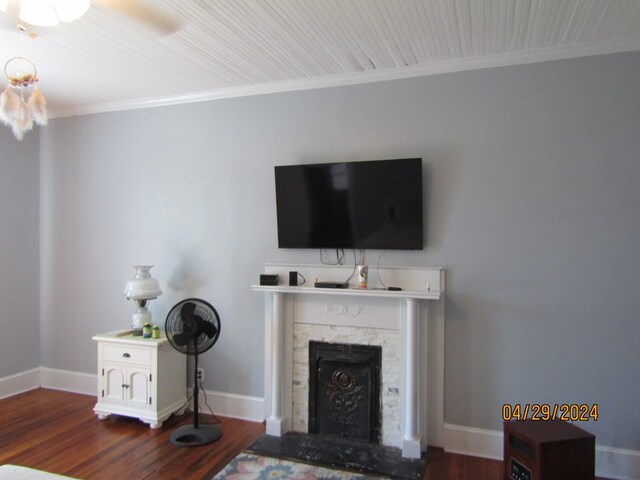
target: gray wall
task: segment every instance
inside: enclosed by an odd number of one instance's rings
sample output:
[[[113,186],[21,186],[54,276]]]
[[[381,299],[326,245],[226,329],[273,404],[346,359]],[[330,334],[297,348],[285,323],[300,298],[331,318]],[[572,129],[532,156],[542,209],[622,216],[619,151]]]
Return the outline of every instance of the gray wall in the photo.
[[[504,403],[598,403],[601,419],[583,426],[597,435],[599,444],[640,450],[640,421],[633,408],[640,393],[638,374],[640,235],[640,97],[636,80],[640,77],[640,52],[466,72],[374,84],[231,99],[196,104],[59,119],[42,131],[43,365],[93,373],[97,359],[92,334],[127,326],[132,305],[120,294],[136,263],[151,263],[166,292],[151,304],[156,321],[162,322],[170,306],[189,295],[211,300],[222,316],[223,328],[220,342],[202,358],[208,389],[258,396],[263,395],[263,297],[251,290],[265,261],[319,262],[318,252],[277,250],[273,166],[280,164],[422,156],[424,160],[428,229],[424,252],[387,252],[383,264],[442,266],[447,268],[446,422],[465,426],[501,430],[501,408]]]
[[[0,124],[0,378],[38,367],[40,363],[39,322],[39,222],[39,137],[37,132],[28,133],[22,142],[17,142],[9,128]]]

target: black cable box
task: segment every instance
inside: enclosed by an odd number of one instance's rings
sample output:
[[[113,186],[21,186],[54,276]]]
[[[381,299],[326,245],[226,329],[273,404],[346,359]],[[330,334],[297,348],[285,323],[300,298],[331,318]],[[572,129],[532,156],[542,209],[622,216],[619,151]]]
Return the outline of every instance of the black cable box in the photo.
[[[278,285],[278,281],[279,279],[277,274],[261,274],[260,277],[260,285],[265,286],[274,286]]]
[[[349,283],[347,282],[315,282],[314,286],[317,288],[335,288],[342,289],[349,288]]]

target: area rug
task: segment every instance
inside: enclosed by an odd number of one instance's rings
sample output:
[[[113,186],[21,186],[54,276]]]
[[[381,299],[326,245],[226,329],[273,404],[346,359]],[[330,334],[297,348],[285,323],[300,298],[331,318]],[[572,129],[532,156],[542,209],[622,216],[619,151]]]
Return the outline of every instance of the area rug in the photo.
[[[386,479],[386,477],[373,476],[337,470],[321,467],[244,452],[235,457],[224,469],[215,476],[212,480],[277,480],[281,479],[294,480],[341,480],[356,479],[361,480]]]

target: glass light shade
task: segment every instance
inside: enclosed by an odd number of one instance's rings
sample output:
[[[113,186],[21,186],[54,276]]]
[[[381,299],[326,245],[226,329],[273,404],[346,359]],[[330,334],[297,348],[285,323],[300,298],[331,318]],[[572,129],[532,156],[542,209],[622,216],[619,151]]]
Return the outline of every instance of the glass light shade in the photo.
[[[90,5],[90,0],[21,0],[19,18],[23,21],[29,24],[39,26],[54,26],[61,22],[70,22],[82,16],[88,9]]]
[[[156,278],[151,278],[150,269],[154,266],[144,265],[132,266],[137,271],[134,279],[128,281],[123,292],[128,299],[137,300],[148,300],[156,298],[163,293]]]

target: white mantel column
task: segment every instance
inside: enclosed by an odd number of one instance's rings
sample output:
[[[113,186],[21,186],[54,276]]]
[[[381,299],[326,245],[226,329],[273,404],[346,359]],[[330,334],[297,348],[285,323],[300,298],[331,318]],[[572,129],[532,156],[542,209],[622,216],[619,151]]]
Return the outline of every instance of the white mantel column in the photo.
[[[266,433],[270,435],[279,436],[285,433],[283,430],[283,400],[284,354],[284,300],[285,294],[281,292],[272,292],[272,299],[271,332],[271,356],[272,360],[271,369],[271,410],[270,415],[266,422]]]
[[[421,458],[421,444],[418,432],[418,352],[418,313],[419,301],[414,298],[405,298],[406,304],[406,317],[404,337],[405,360],[403,376],[404,394],[404,417],[402,447],[402,456],[406,458]]]

